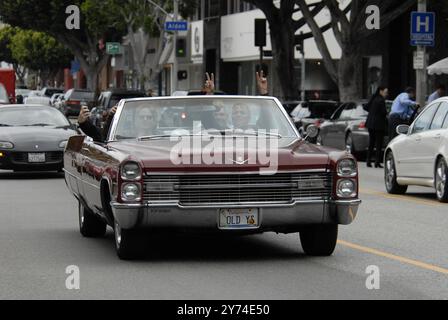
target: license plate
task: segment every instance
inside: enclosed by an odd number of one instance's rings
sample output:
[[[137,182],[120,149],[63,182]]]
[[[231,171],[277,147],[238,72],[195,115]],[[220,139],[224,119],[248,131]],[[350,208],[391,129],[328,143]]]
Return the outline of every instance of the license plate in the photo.
[[[240,230],[245,229],[255,229],[259,228],[259,209],[220,209],[219,212],[219,225],[220,229],[236,229]]]
[[[28,156],[28,162],[31,163],[44,163],[46,160],[45,153],[29,153]]]

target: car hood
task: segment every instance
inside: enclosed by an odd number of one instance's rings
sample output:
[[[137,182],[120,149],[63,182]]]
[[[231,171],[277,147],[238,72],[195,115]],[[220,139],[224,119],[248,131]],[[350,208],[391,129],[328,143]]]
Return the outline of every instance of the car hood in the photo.
[[[267,147],[237,149],[224,152],[220,150],[211,153],[210,141],[203,141],[199,144],[183,150],[179,141],[159,140],[140,142],[136,141],[118,142],[109,143],[109,147],[130,157],[126,158],[138,161],[148,170],[155,169],[160,170],[175,171],[193,169],[220,171],[220,170],[247,171],[257,170],[261,168],[278,170],[317,169],[327,169],[329,165],[329,152],[324,148],[310,144],[302,140],[281,139],[277,148],[272,148],[272,154]],[[210,161],[214,159],[219,161]]]
[[[0,127],[0,141],[9,142],[14,143],[14,151],[53,151],[58,150],[63,151],[63,149],[58,147],[62,141],[68,140],[70,136],[76,135],[76,131],[69,129],[63,129],[51,127]]]

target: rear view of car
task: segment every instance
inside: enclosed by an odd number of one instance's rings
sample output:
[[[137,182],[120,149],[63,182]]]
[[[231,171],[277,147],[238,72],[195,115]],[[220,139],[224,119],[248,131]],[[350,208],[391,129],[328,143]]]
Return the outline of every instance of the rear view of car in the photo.
[[[88,90],[72,89],[66,92],[64,97],[64,101],[62,105],[62,110],[66,116],[78,116],[81,108],[81,104],[87,104],[91,110],[93,108],[94,100],[94,92]]]
[[[325,121],[330,119],[339,106],[339,103],[334,101],[311,101],[307,102],[302,102],[292,111],[291,116],[296,126],[302,135],[307,129],[309,125],[314,125],[319,128],[321,124]]]

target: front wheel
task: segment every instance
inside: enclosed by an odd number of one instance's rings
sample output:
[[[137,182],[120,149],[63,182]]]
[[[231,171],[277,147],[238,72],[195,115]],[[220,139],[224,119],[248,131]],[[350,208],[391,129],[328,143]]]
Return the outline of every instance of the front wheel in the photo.
[[[448,178],[448,167],[445,160],[442,158],[440,158],[437,163],[435,175],[435,185],[437,197],[440,202],[447,203],[448,201],[448,188],[446,187],[448,182],[447,180]]]
[[[116,221],[114,225],[115,244],[116,250],[118,257],[122,260],[131,260],[140,258],[144,256],[146,249],[146,243],[145,238],[139,230],[134,230],[122,229]]]
[[[323,256],[321,257],[330,256],[333,254],[336,247],[338,236],[338,225],[317,225],[306,227],[300,234],[300,238],[303,249],[307,255],[312,256]]]
[[[397,172],[394,159],[392,152],[388,152],[386,156],[385,167],[385,184],[387,192],[391,194],[399,194],[397,195],[405,194],[407,190],[408,186],[403,186],[398,184],[397,179]]]
[[[79,201],[79,224],[80,232],[84,237],[89,238],[94,238],[101,237],[105,236],[107,227],[106,223],[96,216],[93,212],[88,209]]]

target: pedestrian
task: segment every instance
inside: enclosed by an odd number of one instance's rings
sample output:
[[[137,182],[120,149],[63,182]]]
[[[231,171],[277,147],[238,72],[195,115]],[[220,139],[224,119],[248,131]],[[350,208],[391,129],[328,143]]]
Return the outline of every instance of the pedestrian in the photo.
[[[415,88],[409,87],[394,100],[389,118],[389,137],[391,142],[397,135],[396,129],[399,125],[404,124],[410,124],[412,119],[420,105],[414,101],[415,97]]]
[[[428,104],[444,96],[445,96],[446,92],[446,86],[441,84],[440,84],[436,87],[436,91],[430,95],[427,102]]]
[[[386,100],[388,96],[388,88],[383,86],[379,86],[367,105],[368,112],[369,112],[366,123],[369,133],[369,147],[367,157],[367,166],[372,167],[371,160],[375,149],[376,149],[375,164],[375,168],[383,168],[381,164],[381,157],[384,140],[387,128],[387,115]]]

